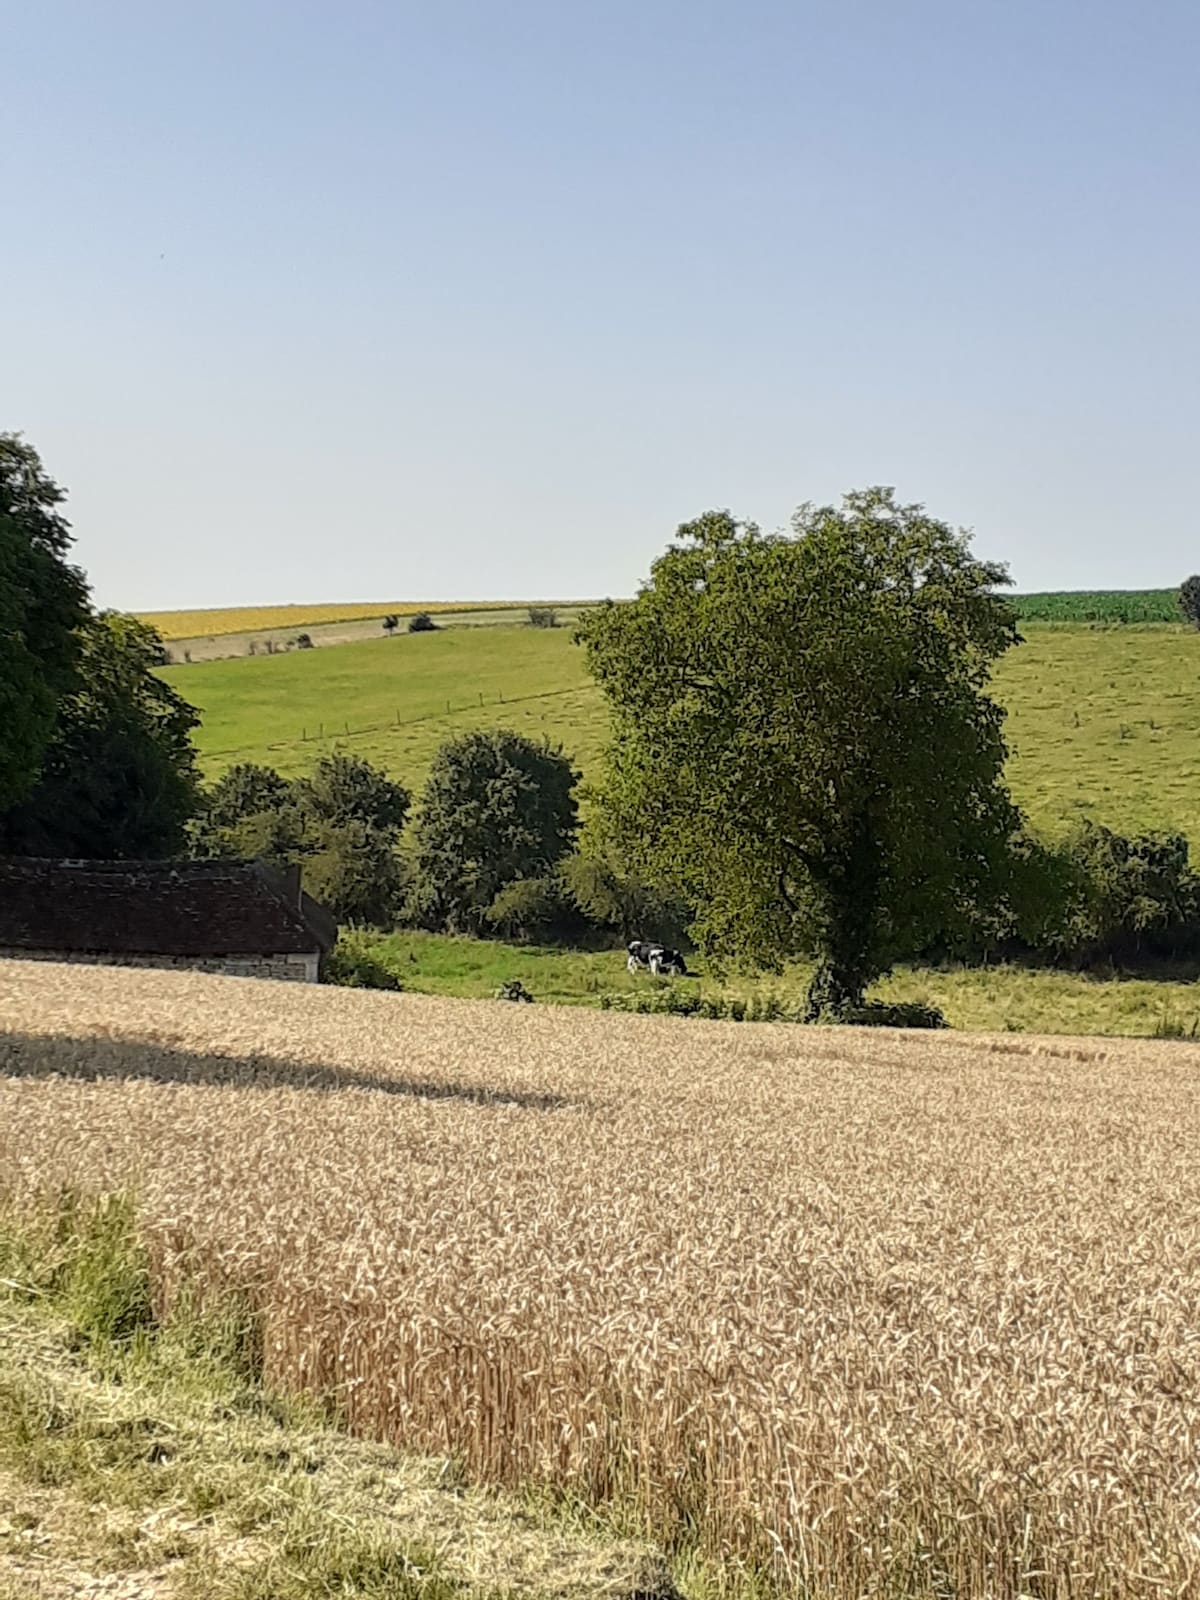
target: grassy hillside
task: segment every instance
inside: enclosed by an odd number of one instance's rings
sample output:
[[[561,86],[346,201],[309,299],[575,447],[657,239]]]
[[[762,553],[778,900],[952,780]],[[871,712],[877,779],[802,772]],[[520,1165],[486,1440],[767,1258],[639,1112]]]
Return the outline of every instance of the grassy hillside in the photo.
[[[561,742],[587,772],[594,771],[606,734],[606,713],[568,630],[497,627],[374,640],[308,652],[179,666],[164,673],[204,714],[198,742],[210,777],[243,759],[268,761],[287,773],[303,771],[331,744],[363,754],[410,784],[420,785],[437,744],[455,732],[498,723]],[[1179,629],[1066,629],[1028,626],[1027,642],[1001,661],[996,690],[1008,709],[1013,791],[1036,823],[1051,830],[1084,816],[1128,830],[1180,827],[1200,842],[1200,632]]]

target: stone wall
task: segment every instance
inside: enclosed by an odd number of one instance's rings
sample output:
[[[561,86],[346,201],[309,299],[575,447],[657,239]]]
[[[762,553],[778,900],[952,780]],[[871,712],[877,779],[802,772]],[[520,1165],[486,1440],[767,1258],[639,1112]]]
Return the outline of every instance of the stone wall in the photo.
[[[199,971],[221,975],[240,976],[300,982],[317,982],[319,978],[319,953],[266,956],[256,955],[202,958],[188,957],[117,955],[0,948],[0,958],[50,961],[78,964]]]

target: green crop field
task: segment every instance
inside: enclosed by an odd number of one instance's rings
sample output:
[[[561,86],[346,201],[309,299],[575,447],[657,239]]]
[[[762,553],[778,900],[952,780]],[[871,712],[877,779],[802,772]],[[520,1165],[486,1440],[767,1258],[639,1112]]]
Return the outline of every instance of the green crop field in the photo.
[[[495,627],[374,640],[301,653],[200,663],[165,669],[164,675],[203,712],[198,739],[205,771],[212,777],[241,760],[266,761],[288,774],[304,771],[331,746],[365,755],[414,788],[422,783],[434,751],[445,738],[474,727],[503,725],[559,742],[593,776],[607,731],[607,715],[569,630]],[[1026,642],[1001,661],[996,690],[1008,709],[1012,789],[1036,825],[1052,832],[1084,816],[1128,831],[1176,827],[1200,842],[1200,632],[1181,629],[1067,629],[1029,625]]]
[[[1182,623],[1177,588],[1145,590],[1083,591],[1061,591],[1020,594],[1009,597],[1021,621],[1064,623],[1142,624]]]

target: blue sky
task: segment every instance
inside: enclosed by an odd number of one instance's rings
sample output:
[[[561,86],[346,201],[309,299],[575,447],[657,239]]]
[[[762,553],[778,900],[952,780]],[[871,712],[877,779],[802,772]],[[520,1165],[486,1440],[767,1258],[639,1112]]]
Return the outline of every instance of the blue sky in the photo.
[[[3,344],[0,348],[0,426],[24,430],[69,492],[78,550],[102,603],[136,607],[372,598],[586,597],[631,593],[679,522],[712,506],[781,526],[795,504],[881,481],[974,533],[980,553],[1008,561],[1021,588],[1168,584],[1200,565],[1192,473],[1200,427],[1200,6],[1096,0],[844,0],[835,4],[653,0],[390,3],[241,0],[0,0]]]

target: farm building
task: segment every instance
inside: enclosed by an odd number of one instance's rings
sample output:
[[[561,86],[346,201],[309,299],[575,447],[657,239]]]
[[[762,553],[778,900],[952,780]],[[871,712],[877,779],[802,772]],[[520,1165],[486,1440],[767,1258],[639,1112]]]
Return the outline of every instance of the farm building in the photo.
[[[142,861],[104,862],[0,857],[0,957],[111,965],[190,969],[221,974],[317,982],[322,958],[335,942],[338,929],[332,917],[302,890],[298,868],[283,873],[260,861]]]

